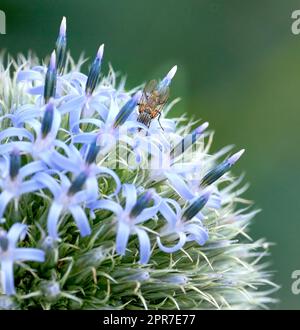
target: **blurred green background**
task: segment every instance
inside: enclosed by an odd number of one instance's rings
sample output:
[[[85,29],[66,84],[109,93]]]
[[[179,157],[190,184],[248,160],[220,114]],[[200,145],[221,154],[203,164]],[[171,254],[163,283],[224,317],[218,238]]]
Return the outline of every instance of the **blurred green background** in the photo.
[[[105,43],[106,71],[108,60],[117,69],[128,76],[128,86],[132,87],[154,77],[161,77],[172,65],[177,64],[179,69],[172,87],[172,97],[182,96],[182,102],[172,109],[175,115],[184,111],[208,121],[215,132],[214,149],[233,143],[239,148],[246,148],[247,152],[235,169],[237,174],[246,170],[247,179],[252,184],[246,196],[257,202],[257,206],[264,210],[256,218],[252,227],[252,235],[256,238],[265,237],[276,244],[272,249],[272,268],[276,270],[275,281],[282,286],[277,295],[281,301],[272,308],[300,308],[300,297],[291,293],[291,273],[296,269],[300,269],[300,259],[298,253],[300,249],[300,196],[299,192],[300,176],[300,103],[300,37],[291,33],[291,13],[296,9],[300,9],[300,2],[291,0],[253,0],[249,1],[233,0],[153,0],[149,1],[135,0],[67,0],[63,1],[43,0],[1,0],[0,9],[6,11],[7,25],[7,35],[0,35],[1,49],[5,48],[14,55],[32,49],[44,59],[52,50],[62,16],[67,15],[69,46],[76,59],[83,50],[88,57],[93,57],[100,43]]]

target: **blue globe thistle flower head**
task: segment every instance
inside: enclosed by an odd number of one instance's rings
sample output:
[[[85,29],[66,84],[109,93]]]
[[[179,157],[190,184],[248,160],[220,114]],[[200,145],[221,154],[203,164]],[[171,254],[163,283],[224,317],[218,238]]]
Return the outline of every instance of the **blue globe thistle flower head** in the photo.
[[[20,55],[17,62],[10,62],[16,73],[3,66],[4,58],[0,57],[0,72],[6,88],[0,90],[1,107],[0,118],[0,264],[1,270],[0,305],[12,308],[83,309],[119,308],[139,309],[222,308],[263,308],[274,301],[269,294],[278,287],[270,280],[270,273],[261,261],[269,246],[264,240],[249,241],[248,225],[257,210],[248,210],[250,203],[240,196],[247,187],[239,187],[242,181],[230,172],[244,152],[243,149],[226,158],[230,147],[211,154],[212,133],[208,129],[208,123],[193,123],[185,119],[185,113],[179,118],[166,117],[177,101],[168,98],[177,69],[175,65],[158,83],[128,90],[111,67],[106,77],[101,70],[105,64],[104,45],[100,46],[87,74],[81,72],[82,59],[76,64],[68,52],[66,18],[62,19],[54,50],[44,66],[35,56],[25,57]]]

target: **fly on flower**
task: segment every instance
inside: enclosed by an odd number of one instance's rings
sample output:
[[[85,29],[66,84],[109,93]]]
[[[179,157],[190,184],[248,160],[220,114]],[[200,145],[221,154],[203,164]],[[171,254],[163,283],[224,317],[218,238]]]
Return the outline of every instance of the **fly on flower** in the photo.
[[[158,121],[161,128],[163,129],[159,121],[160,115],[161,117],[161,112],[169,97],[169,93],[170,91],[168,86],[161,86],[156,80],[152,80],[148,82],[143,91],[143,95],[139,104],[139,113],[137,121],[143,124],[148,127],[150,126],[152,119],[158,117]]]

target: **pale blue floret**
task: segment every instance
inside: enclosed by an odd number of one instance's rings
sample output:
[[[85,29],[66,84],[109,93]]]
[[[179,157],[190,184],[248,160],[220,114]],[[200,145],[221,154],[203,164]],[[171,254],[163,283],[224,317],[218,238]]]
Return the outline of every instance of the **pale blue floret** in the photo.
[[[14,199],[18,199],[21,195],[39,190],[44,186],[38,182],[33,178],[27,179],[33,174],[37,172],[45,170],[47,168],[43,162],[39,161],[35,161],[28,164],[20,168],[20,160],[17,159],[21,156],[15,154],[17,151],[13,151],[9,157],[4,157],[3,160],[2,165],[0,168],[0,186],[1,190],[0,197],[0,220],[3,216],[6,208],[9,202]]]
[[[59,184],[53,177],[46,173],[42,173],[35,174],[34,179],[45,187],[49,189],[53,196],[53,200],[48,213],[47,223],[48,235],[57,240],[59,238],[58,231],[58,226],[61,215],[71,214],[80,232],[81,236],[88,236],[91,232],[90,225],[86,214],[84,210],[84,203],[88,202],[89,197],[88,190],[81,190],[85,184],[87,176],[83,172],[76,177],[72,183],[64,174],[59,173],[61,183]]]
[[[41,123],[33,118],[26,122],[28,125],[32,126],[35,132],[36,138],[34,138],[33,134],[24,128],[7,128],[0,133],[0,140],[14,137],[23,140],[19,141],[12,141],[0,145],[0,154],[6,154],[12,152],[15,148],[25,153],[31,154],[33,158],[37,160],[40,159],[46,161],[51,162],[51,154],[56,146],[62,148],[66,151],[67,147],[66,144],[56,139],[57,134],[59,130],[61,121],[61,115],[54,106],[51,99],[44,109]]]
[[[27,87],[27,93],[34,96],[37,96],[35,103],[37,105],[44,104],[45,82],[47,73],[47,69],[41,66],[37,66],[30,69],[22,70],[17,73],[17,81],[18,83]],[[76,90],[72,85],[70,81],[66,77],[65,75],[61,76],[57,75],[55,84],[55,95],[53,91],[49,97],[53,97],[57,101],[61,102],[66,101],[70,99],[70,94],[65,94],[66,90],[75,92]],[[34,82],[34,88],[32,86]]]
[[[160,203],[160,199],[154,192],[150,191],[145,192],[142,196],[138,197],[136,187],[132,184],[123,184],[123,196],[126,200],[124,209],[120,204],[110,200],[100,200],[93,205],[94,210],[101,209],[109,210],[115,214],[117,223],[116,252],[121,255],[125,255],[128,242],[130,235],[135,234],[138,236],[140,247],[140,263],[145,264],[149,261],[151,253],[151,245],[149,237],[145,229],[139,225],[144,222],[155,217],[158,211]],[[149,207],[150,201],[153,201],[153,205]]]
[[[211,195],[211,191],[207,190],[201,196],[194,199],[186,209],[182,210],[178,203],[171,199],[164,199],[161,203],[159,209],[160,212],[167,221],[167,225],[161,230],[160,236],[169,242],[177,242],[172,246],[166,246],[161,242],[161,238],[157,236],[157,242],[160,249],[167,253],[172,253],[177,251],[184,247],[185,243],[189,241],[195,241],[200,245],[204,245],[208,238],[208,231],[202,224],[203,215],[201,212],[202,208],[206,205]]]
[[[120,110],[114,99],[111,99],[109,111],[105,114],[102,114],[103,120],[100,119],[90,118],[79,120],[79,123],[84,124],[92,124],[98,128],[95,132],[85,133],[80,133],[76,135],[72,138],[73,143],[79,143],[88,144],[92,143],[96,140],[97,145],[101,146],[100,152],[102,155],[108,153],[115,145],[117,141],[122,141],[127,142],[128,130],[142,126],[134,120],[130,120],[130,115],[134,110],[141,96],[141,92],[137,92]]]
[[[169,181],[171,186],[180,196],[186,200],[191,200],[197,196],[201,195],[206,186],[212,186],[211,190],[213,193],[208,203],[208,206],[217,209],[221,207],[222,201],[217,187],[213,186],[213,183],[222,177],[240,157],[243,154],[244,150],[241,150],[227,159],[207,173],[203,178],[191,179],[187,180],[184,176],[181,177],[174,173],[170,172],[166,172],[165,174]]]
[[[12,129],[13,128],[23,128],[25,124],[25,123],[36,127],[39,123],[40,122],[36,119],[43,115],[43,109],[35,105],[25,105],[18,107],[20,108],[15,109],[14,113],[7,114],[1,117],[0,118],[0,123],[5,119],[9,119],[11,122],[13,127],[9,127]],[[2,133],[8,130],[7,129],[1,132]],[[19,134],[14,134],[17,135]]]
[[[20,261],[27,261],[44,262],[45,258],[45,254],[44,251],[34,248],[17,248],[16,246],[19,239],[23,240],[26,233],[27,227],[23,224],[15,223],[8,232],[0,229],[0,253],[1,275],[1,280],[3,293],[7,295],[13,295],[16,293],[15,289],[14,280],[14,276],[13,271],[14,263]]]
[[[182,176],[177,175],[176,173],[166,172],[165,174],[169,181],[170,185],[181,197],[187,201],[190,201],[198,197],[203,193],[204,189],[200,184],[202,180],[198,179],[191,179],[187,180]],[[211,188],[212,194],[207,204],[207,206],[218,210],[221,206],[221,202],[222,202],[219,191],[216,187]]]
[[[98,181],[99,177],[104,176],[111,176],[115,182],[116,187],[113,194],[117,194],[121,187],[121,183],[119,178],[114,171],[106,167],[97,165],[95,162],[99,149],[95,142],[89,145],[83,150],[87,151],[85,153],[80,151],[72,144],[68,146],[69,150],[68,157],[62,155],[56,151],[53,151],[51,158],[51,162],[54,167],[59,170],[63,171],[67,171],[73,174],[73,175],[77,175],[82,172],[85,172],[87,176],[86,181],[87,192],[89,201],[90,202],[98,198]]]

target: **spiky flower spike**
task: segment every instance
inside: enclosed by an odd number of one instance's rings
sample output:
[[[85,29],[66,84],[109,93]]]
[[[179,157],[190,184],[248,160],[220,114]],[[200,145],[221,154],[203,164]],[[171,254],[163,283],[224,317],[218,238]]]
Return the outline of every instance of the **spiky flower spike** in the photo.
[[[60,74],[62,74],[64,70],[66,58],[67,43],[66,32],[66,19],[64,16],[63,18],[60,26],[59,35],[56,42],[57,65],[57,69]]]
[[[1,102],[0,127],[0,308],[34,309],[187,309],[264,308],[274,301],[269,295],[277,288],[270,280],[270,273],[261,259],[267,255],[269,244],[263,240],[252,241],[248,235],[248,225],[257,211],[249,211],[250,203],[241,197],[246,187],[238,188],[242,178],[235,178],[230,171],[244,151],[242,150],[227,157],[228,147],[214,154],[209,152],[212,136],[205,121],[193,130],[190,122],[181,125],[185,118],[164,118],[175,102],[165,105],[161,112],[160,124],[154,115],[148,127],[138,121],[141,102],[155,108],[155,96],[137,89],[125,92],[122,82],[117,86],[115,72],[111,69],[107,77],[102,74],[103,46],[100,47],[87,76],[79,72],[81,63],[74,66],[74,62],[66,52],[66,20],[63,19],[56,45],[47,67],[41,66],[36,58],[21,57],[4,68],[4,59],[0,57],[0,98]],[[170,88],[177,69],[175,65],[157,86],[157,90]],[[12,76],[10,66],[15,66],[16,74]]]

